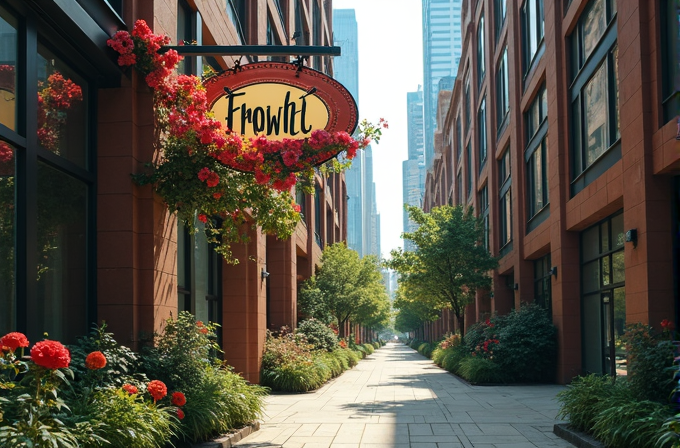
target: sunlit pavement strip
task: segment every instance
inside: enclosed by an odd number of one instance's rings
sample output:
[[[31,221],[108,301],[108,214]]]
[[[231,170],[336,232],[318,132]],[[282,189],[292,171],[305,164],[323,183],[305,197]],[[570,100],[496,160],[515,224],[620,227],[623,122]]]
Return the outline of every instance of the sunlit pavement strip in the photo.
[[[469,386],[404,345],[388,344],[316,392],[304,394],[277,394],[267,398],[266,415],[260,430],[235,445],[239,447],[329,448],[495,448],[573,447],[552,433],[558,406],[554,397],[563,387],[552,385],[526,386]]]

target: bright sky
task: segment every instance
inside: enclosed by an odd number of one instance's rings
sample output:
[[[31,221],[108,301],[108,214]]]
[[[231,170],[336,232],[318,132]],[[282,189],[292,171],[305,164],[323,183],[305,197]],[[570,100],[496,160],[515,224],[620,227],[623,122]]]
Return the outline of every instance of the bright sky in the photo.
[[[385,130],[378,145],[373,145],[374,171],[374,180],[376,184],[377,206],[381,219],[381,249],[383,257],[388,258],[391,250],[404,245],[400,236],[403,230],[402,163],[407,157],[407,119],[406,94],[416,90],[423,81],[421,0],[333,0],[333,9],[355,9],[358,24],[359,50],[359,74],[360,120],[365,118],[374,123],[378,122],[379,118],[385,118],[389,124],[389,129]]]

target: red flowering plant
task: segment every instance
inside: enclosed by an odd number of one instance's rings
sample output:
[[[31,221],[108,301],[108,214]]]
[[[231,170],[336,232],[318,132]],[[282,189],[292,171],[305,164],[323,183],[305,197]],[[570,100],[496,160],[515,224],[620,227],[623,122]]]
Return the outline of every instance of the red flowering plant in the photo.
[[[357,150],[379,139],[387,124],[383,119],[377,127],[363,121],[359,138],[355,139],[343,132],[329,133],[323,130],[315,131],[308,139],[271,141],[264,137],[245,139],[225,128],[210,112],[205,87],[197,76],[177,75],[174,69],[181,58],[173,49],[161,54],[157,50],[169,42],[168,38],[153,34],[145,22],[141,20],[136,22],[132,32],[119,31],[107,42],[119,55],[118,63],[122,66],[132,66],[144,76],[147,84],[154,90],[154,111],[159,136],[160,157],[148,166],[149,172],[134,176],[138,183],[151,185],[167,204],[190,229],[197,231],[196,220],[200,221],[208,239],[231,262],[230,244],[247,240],[247,226],[261,227],[262,231],[286,239],[291,235],[300,219],[300,209],[292,195],[292,189],[302,179],[298,186],[311,193],[315,166],[326,160],[332,159],[322,170],[338,172],[348,167]],[[340,153],[340,160],[331,158]]]

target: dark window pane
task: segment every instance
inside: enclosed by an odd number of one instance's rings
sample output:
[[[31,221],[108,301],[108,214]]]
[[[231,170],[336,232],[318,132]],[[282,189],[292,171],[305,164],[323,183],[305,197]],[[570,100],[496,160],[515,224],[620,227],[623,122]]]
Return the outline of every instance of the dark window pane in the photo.
[[[609,233],[609,223],[608,221],[601,224],[601,249],[602,253],[604,253],[610,250]]]
[[[612,236],[612,240],[613,248],[620,248],[624,246],[624,239],[623,214],[620,214],[612,218],[611,222]]]
[[[86,109],[86,92],[84,80],[43,46],[39,46],[37,70],[38,82],[38,138],[41,146],[82,167],[86,167],[87,116]]]
[[[85,184],[47,165],[40,163],[38,167],[38,260],[37,303],[28,303],[29,316],[28,325],[29,340],[40,340],[43,332],[47,332],[51,339],[58,339],[65,343],[74,343],[77,336],[82,336],[88,332],[86,293],[87,270],[86,255],[86,210],[87,188]]]
[[[583,41],[584,61],[586,60],[602,37],[605,31],[607,24],[605,13],[605,9],[604,0],[595,0],[591,2],[591,6],[583,20]]]
[[[13,130],[16,130],[17,104],[15,97],[17,82],[17,20],[1,7],[0,10],[0,123]]]
[[[0,335],[16,330],[16,310],[14,264],[15,236],[15,149],[4,141],[0,141],[0,311]]]
[[[619,283],[625,281],[625,268],[624,255],[625,255],[623,251],[620,251],[613,254],[612,257],[613,282],[614,283]]]
[[[600,288],[600,265],[599,260],[588,263],[583,266],[583,292],[586,293],[594,291],[598,291]]]
[[[583,260],[587,261],[591,260],[595,258],[600,254],[599,243],[599,226],[596,226],[583,232],[582,237],[582,248]]]
[[[584,102],[586,150],[586,166],[590,166],[599,156],[603,154],[608,147],[607,130],[607,89],[606,64],[602,64],[593,76],[585,86],[583,98]]]
[[[620,138],[620,120],[619,103],[618,72],[618,44],[612,51],[613,77],[612,88],[614,92],[613,96],[614,102],[613,106],[615,109],[614,115],[615,117],[615,139]]]

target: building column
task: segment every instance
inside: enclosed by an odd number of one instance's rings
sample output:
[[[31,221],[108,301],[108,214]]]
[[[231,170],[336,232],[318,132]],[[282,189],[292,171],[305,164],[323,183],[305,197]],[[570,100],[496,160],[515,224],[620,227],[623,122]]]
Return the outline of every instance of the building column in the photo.
[[[274,331],[278,330],[283,326],[287,326],[294,330],[297,326],[297,257],[294,243],[292,237],[284,241],[280,240],[274,236],[267,236],[267,248],[266,269],[269,274],[268,281],[268,329]]]
[[[241,261],[235,265],[226,264],[223,268],[223,306],[222,329],[223,339],[222,344],[226,362],[251,383],[259,383],[259,376],[266,335],[266,280],[262,278],[261,273],[265,265],[266,245],[266,237],[258,230],[249,230],[249,243],[232,245],[233,256]]]
[[[619,95],[621,146],[623,166],[624,232],[636,228],[637,244],[625,242],[625,267],[626,319],[628,323],[640,322],[649,324],[660,330],[660,322],[664,319],[674,320],[673,266],[672,253],[673,242],[672,217],[672,177],[654,174],[653,159],[652,130],[655,125],[653,118],[657,115],[653,109],[659,107],[653,103],[652,87],[653,59],[647,49],[656,47],[650,40],[650,16],[654,8],[654,3],[638,2],[633,6],[620,9],[618,13],[618,35]]]
[[[177,253],[176,216],[170,213],[161,198],[153,194],[151,186],[138,186],[130,179],[130,174],[144,171],[144,164],[156,158],[152,93],[142,78],[133,69],[131,78],[123,77],[120,89],[98,89],[98,125],[97,244],[97,277],[98,321],[106,321],[109,330],[115,334],[118,341],[136,350],[146,343],[152,343],[152,334],[162,329],[164,321],[172,315],[177,315],[177,282],[176,269]]]

